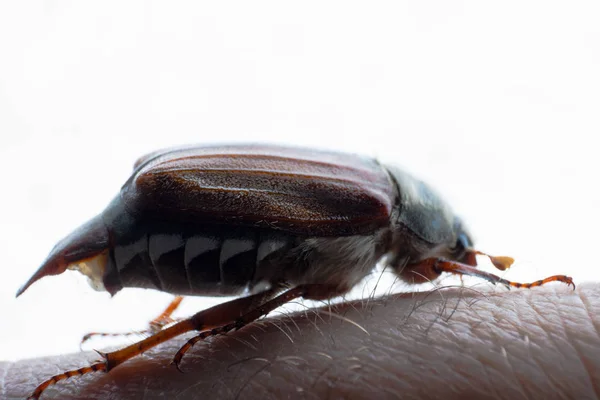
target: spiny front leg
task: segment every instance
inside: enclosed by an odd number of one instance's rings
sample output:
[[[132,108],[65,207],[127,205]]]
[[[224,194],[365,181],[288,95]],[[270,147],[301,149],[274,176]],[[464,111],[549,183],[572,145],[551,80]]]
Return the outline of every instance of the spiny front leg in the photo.
[[[175,321],[170,317],[179,306],[183,299],[183,296],[176,296],[162,313],[150,322],[148,329],[138,331],[117,333],[93,332],[84,335],[81,341],[80,346],[81,346],[91,338],[97,336],[108,337],[106,336],[114,337],[136,335],[141,335],[154,334],[161,330],[165,326]]]
[[[446,272],[461,276],[465,275],[477,277],[488,281],[494,284],[502,284],[509,288],[511,287],[522,288],[533,288],[551,282],[556,281],[565,283],[575,289],[575,285],[571,277],[564,275],[555,275],[530,283],[519,283],[506,280],[498,276],[478,269],[472,266],[453,261],[437,258],[430,258],[421,261],[417,264],[408,265],[403,274],[412,273],[429,278],[435,278],[444,272]]]

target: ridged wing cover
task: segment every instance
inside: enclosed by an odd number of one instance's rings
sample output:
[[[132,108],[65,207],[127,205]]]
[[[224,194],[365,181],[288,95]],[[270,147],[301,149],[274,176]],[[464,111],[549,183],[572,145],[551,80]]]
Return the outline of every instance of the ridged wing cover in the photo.
[[[255,145],[238,145],[234,146],[192,147],[155,152],[140,159],[132,176],[122,189],[121,195],[128,210],[138,216],[195,223],[213,223],[246,226],[255,226],[281,230],[296,234],[314,236],[343,236],[370,233],[389,224],[396,195],[394,186],[386,170],[376,160],[353,155],[291,147]]]

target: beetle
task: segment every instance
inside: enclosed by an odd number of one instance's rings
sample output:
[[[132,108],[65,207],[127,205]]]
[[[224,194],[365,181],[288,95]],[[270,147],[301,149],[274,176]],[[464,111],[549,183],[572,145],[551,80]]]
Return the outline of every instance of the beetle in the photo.
[[[63,379],[96,371],[109,371],[126,360],[187,331],[199,331],[175,355],[174,363],[178,366],[184,354],[194,343],[207,337],[240,328],[295,298],[321,300],[343,295],[369,274],[380,260],[406,282],[419,283],[435,279],[443,273],[474,276],[510,287],[532,288],[555,280],[574,286],[572,278],[560,274],[528,284],[512,282],[476,268],[476,255],[486,255],[499,270],[506,270],[514,261],[509,257],[493,257],[473,249],[473,242],[462,222],[440,196],[426,184],[395,166],[385,165],[372,158],[329,151],[270,145],[247,144],[184,147],[157,151],[140,158],[135,164],[133,173],[106,209],[59,242],[39,269],[18,292],[17,297],[43,276],[60,274],[70,268],[87,276],[92,287],[114,294],[126,287],[150,288],[178,295],[221,296],[239,296],[232,301],[220,304],[164,328],[162,321],[152,336],[118,351],[102,354],[103,360],[86,367],[56,375],[38,386],[30,398],[38,398],[47,387]],[[166,320],[181,298],[177,297],[172,307],[161,316]]]

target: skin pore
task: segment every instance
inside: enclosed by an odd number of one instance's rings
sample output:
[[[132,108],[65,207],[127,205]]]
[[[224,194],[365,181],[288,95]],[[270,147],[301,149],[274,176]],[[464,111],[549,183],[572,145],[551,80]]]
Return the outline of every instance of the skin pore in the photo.
[[[161,399],[232,399],[261,398],[265,399],[382,398],[420,399],[442,397],[446,399],[474,397],[500,399],[541,398],[596,398],[600,393],[600,284],[582,284],[574,291],[564,285],[554,284],[528,290],[508,290],[481,285],[475,288],[447,288],[440,291],[392,295],[376,299],[354,301],[261,320],[238,331],[197,343],[185,356],[182,363],[183,375],[169,364],[176,351],[193,335],[177,338],[125,363],[108,373],[96,373],[63,381],[45,391],[41,399]],[[24,398],[43,380],[64,370],[83,366],[99,358],[93,351],[0,364],[0,398]]]

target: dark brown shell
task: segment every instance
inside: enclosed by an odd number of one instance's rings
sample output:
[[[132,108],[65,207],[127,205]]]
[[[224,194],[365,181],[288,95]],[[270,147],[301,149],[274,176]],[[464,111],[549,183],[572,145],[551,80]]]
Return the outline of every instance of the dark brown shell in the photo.
[[[389,224],[396,192],[386,169],[373,159],[353,155],[291,147],[255,145],[227,145],[229,146],[192,147],[154,152],[138,160],[133,175],[123,188],[121,194],[127,209],[135,215],[150,215],[154,218],[195,223],[210,223],[271,228],[309,236],[338,236],[370,233]]]

